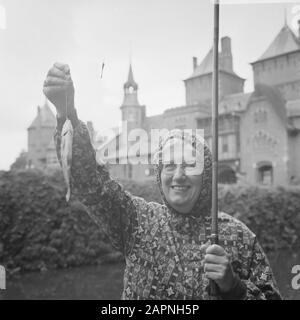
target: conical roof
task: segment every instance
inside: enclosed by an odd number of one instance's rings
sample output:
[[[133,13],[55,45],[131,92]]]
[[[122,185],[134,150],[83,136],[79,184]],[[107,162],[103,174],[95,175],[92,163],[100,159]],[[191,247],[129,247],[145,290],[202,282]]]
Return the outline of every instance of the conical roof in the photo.
[[[289,53],[292,52],[300,50],[300,42],[299,40],[294,33],[286,23],[283,27],[272,42],[267,49],[263,54],[256,62],[264,60]]]
[[[200,76],[214,72],[213,71],[213,49],[211,48],[200,64],[195,68],[192,74],[188,79]],[[219,58],[219,71],[223,71],[224,72],[229,73],[237,77],[243,79],[237,75],[234,71],[226,69],[222,64],[221,55]]]
[[[54,127],[55,129],[56,124],[56,120],[55,116],[50,107],[47,100],[46,100],[44,105],[42,107],[38,106],[38,109],[37,114],[35,118],[31,124],[28,129],[31,129],[39,127]]]
[[[131,62],[129,68],[128,79],[126,83],[125,81],[124,88],[126,88],[133,87],[136,91],[138,87],[138,86],[136,82],[134,80],[132,68]]]
[[[213,49],[210,49],[206,56],[205,57],[200,64],[196,67],[192,76],[197,76],[205,74],[212,72],[213,58]]]

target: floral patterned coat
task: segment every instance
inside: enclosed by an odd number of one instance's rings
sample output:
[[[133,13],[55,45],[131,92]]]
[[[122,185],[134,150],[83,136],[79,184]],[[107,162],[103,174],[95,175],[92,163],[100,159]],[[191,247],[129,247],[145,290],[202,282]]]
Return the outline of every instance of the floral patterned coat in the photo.
[[[124,288],[120,299],[210,299],[208,281],[203,272],[203,260],[204,256],[199,247],[210,239],[211,221],[209,214],[196,217],[192,215],[186,216],[176,213],[167,203],[163,205],[152,202],[147,202],[143,199],[132,195],[123,189],[121,185],[111,178],[105,166],[97,163],[95,152],[92,146],[86,125],[82,121],[73,122],[74,129],[72,166],[71,171],[71,184],[72,196],[77,198],[86,208],[87,212],[98,225],[104,227],[113,246],[124,254],[126,263],[124,275]],[[218,218],[219,226],[219,243],[226,251],[229,256],[233,269],[240,279],[239,283],[228,294],[218,294],[218,299],[281,299],[268,261],[254,233],[249,230],[242,222],[224,213],[220,213]],[[208,210],[210,202],[211,178],[211,163],[210,152],[205,152],[204,185],[197,210]],[[57,118],[58,122],[55,138],[58,158],[61,159],[60,154],[61,132],[63,120]]]

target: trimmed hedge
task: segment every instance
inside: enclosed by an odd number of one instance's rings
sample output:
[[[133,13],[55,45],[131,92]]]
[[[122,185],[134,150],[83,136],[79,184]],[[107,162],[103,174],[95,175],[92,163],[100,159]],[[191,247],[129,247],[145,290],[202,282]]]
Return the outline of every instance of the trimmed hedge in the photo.
[[[34,170],[20,171],[1,172],[0,177],[0,263],[6,267],[9,275],[23,271],[43,270],[101,263],[105,260],[119,260],[121,255],[113,250],[103,230],[96,226],[78,204],[74,203],[68,205],[65,200],[66,189],[64,185],[60,171],[49,174]]]
[[[104,261],[118,261],[122,258],[121,254],[114,251],[105,234],[105,230],[99,229],[79,205],[75,202],[68,205],[65,200],[66,191],[60,170],[49,173],[33,170],[28,171],[18,171],[0,172],[0,263],[6,267],[10,275],[22,271],[42,270],[100,263]],[[261,244],[267,252],[283,248],[300,248],[300,187],[280,188],[246,187],[237,185],[221,185],[219,189],[219,208],[245,222],[250,229],[256,233]],[[124,188],[133,194],[143,197],[147,200],[161,202],[159,191],[154,181],[139,183],[128,181],[122,181]]]
[[[244,187],[237,185],[224,185],[219,188],[219,209],[230,214],[244,222],[257,236],[260,243],[267,252],[274,251],[285,248],[293,250],[300,247],[300,187],[266,187],[250,186]]]

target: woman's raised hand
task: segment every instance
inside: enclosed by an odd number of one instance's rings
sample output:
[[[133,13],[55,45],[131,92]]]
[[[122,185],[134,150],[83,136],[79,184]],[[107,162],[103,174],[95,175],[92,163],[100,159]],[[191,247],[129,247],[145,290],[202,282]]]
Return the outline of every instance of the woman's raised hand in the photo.
[[[53,66],[49,71],[44,82],[43,91],[48,100],[55,106],[57,111],[58,117],[65,117],[67,116],[66,112],[68,112],[68,116],[74,112],[74,88],[69,66],[66,64],[56,62]]]

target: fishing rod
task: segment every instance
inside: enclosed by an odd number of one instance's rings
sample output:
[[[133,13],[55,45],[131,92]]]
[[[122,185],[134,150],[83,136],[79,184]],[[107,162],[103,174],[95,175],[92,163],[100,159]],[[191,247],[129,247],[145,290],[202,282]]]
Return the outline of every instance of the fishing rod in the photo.
[[[218,111],[219,89],[218,83],[219,77],[219,0],[214,0],[214,23],[213,36],[214,40],[213,47],[213,67],[212,100],[212,190],[211,229],[211,244],[218,244]],[[210,294],[212,298],[217,296],[218,287],[216,283],[211,280],[210,283]]]

